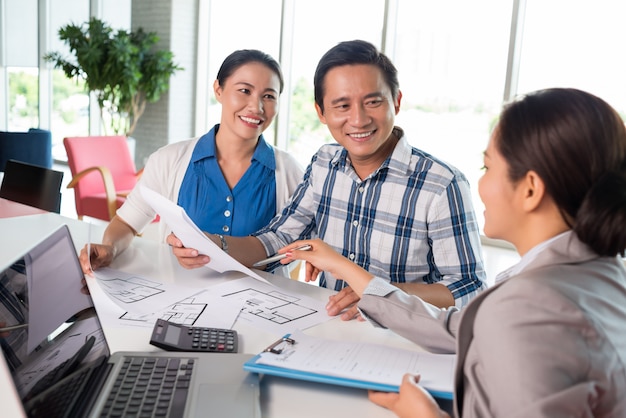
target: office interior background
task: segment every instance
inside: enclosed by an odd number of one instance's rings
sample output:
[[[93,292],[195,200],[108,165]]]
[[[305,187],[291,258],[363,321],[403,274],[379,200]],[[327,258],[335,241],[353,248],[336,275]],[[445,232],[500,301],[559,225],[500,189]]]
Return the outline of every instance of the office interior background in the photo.
[[[317,62],[324,52],[340,41],[360,38],[372,42],[390,57],[398,69],[403,98],[396,124],[404,128],[410,143],[460,168],[471,182],[477,217],[482,225],[482,207],[477,190],[482,157],[492,127],[504,102],[527,92],[546,87],[576,87],[601,96],[621,113],[626,113],[625,3],[617,0],[201,0],[0,0],[0,130],[25,131],[32,127],[52,130],[55,160],[64,161],[63,137],[106,134],[95,101],[83,91],[80,81],[70,80],[41,58],[50,51],[69,51],[58,38],[58,28],[69,23],[86,23],[94,15],[116,29],[136,30],[139,26],[160,36],[159,47],[171,49],[176,63],[185,68],[171,78],[169,91],[157,103],[149,104],[135,131],[135,162],[140,169],[149,154],[162,145],[203,134],[219,121],[221,109],[213,97],[212,85],[222,60],[235,49],[254,48],[263,50],[281,61],[286,83],[278,116],[265,135],[267,140],[293,153],[305,167],[321,144],[334,141],[315,114],[313,94],[313,75]]]

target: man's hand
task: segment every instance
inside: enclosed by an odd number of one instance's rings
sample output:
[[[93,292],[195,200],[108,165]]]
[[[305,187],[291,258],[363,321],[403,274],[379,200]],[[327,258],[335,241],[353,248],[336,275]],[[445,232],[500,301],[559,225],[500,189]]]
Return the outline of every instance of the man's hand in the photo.
[[[345,287],[338,293],[329,297],[329,301],[326,306],[328,315],[333,316],[341,314],[341,319],[345,321],[351,320],[355,318],[361,321],[364,321],[357,308],[357,303],[361,298],[355,293],[353,289],[349,287]]]
[[[199,255],[198,250],[184,247],[181,241],[171,232],[170,235],[166,238],[166,242],[172,247],[172,251],[181,266],[187,269],[192,269],[201,267],[207,264],[211,259],[205,255]]]
[[[401,384],[399,393],[392,393],[373,391],[369,391],[369,399],[376,404],[384,407],[392,411],[400,418],[449,418],[449,415],[440,409],[436,402],[429,393],[417,384],[419,380],[419,376],[415,377],[409,374],[405,374]]]

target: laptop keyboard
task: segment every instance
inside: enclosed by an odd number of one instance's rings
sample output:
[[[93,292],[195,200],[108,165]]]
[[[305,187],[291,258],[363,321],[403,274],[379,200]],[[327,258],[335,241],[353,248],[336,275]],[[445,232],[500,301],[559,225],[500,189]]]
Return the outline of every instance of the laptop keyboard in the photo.
[[[127,356],[101,413],[100,417],[182,417],[188,393],[195,359],[190,358],[168,357],[137,357]]]
[[[99,417],[179,417],[183,416],[195,362],[193,358],[126,356]],[[84,368],[80,371],[69,376],[49,390],[34,398],[27,403],[28,416],[32,418],[58,418],[65,417],[70,418],[76,416],[75,408],[82,409],[78,404],[89,379],[101,366]],[[103,357],[102,367],[106,366],[106,361]]]

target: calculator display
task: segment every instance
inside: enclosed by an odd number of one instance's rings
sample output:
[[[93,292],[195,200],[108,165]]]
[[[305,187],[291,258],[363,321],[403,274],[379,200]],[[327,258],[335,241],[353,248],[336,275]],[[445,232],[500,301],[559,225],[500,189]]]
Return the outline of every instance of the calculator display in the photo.
[[[181,332],[180,328],[172,326],[168,327],[167,328],[166,333],[164,339],[165,343],[176,344],[179,342]]]

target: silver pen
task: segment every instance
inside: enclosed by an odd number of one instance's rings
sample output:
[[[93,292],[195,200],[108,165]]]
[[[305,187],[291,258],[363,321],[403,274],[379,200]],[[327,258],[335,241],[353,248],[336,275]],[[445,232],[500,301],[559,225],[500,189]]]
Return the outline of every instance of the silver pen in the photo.
[[[286,258],[286,253],[284,254],[278,254],[257,262],[253,264],[253,267],[258,267],[263,266],[276,261]],[[311,249],[311,245],[303,245],[305,246],[298,247],[293,250],[295,250],[306,251]]]

